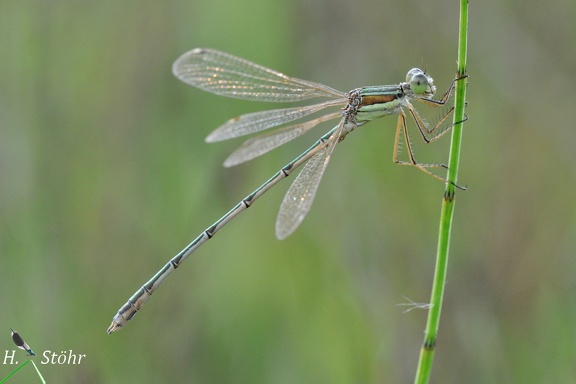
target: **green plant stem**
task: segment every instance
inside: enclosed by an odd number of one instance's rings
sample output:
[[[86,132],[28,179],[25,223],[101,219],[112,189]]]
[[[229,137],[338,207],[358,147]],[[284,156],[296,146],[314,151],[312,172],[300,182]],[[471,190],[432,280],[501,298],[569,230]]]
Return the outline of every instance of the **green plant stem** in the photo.
[[[436,265],[424,341],[421,351],[415,379],[415,384],[423,384],[428,383],[430,377],[438,331],[446,278],[451,230],[453,221],[454,204],[462,136],[463,121],[465,120],[466,80],[456,82],[455,108],[454,117],[455,125],[452,132],[448,174],[446,187],[443,199],[439,230],[439,238],[438,243]],[[458,78],[464,78],[466,74],[467,40],[468,10],[468,0],[460,0],[460,7],[458,65]]]

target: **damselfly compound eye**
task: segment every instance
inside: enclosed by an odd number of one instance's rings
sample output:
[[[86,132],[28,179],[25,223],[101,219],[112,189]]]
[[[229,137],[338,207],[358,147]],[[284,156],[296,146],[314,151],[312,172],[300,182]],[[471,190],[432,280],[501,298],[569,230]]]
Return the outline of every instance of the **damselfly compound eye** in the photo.
[[[424,71],[419,68],[411,68],[413,69],[409,70],[406,76],[406,82],[410,83],[411,82],[413,77],[419,74],[424,74]]]
[[[432,93],[431,84],[428,77],[423,73],[418,73],[413,75],[409,82],[412,90],[416,95],[421,95],[428,94]]]

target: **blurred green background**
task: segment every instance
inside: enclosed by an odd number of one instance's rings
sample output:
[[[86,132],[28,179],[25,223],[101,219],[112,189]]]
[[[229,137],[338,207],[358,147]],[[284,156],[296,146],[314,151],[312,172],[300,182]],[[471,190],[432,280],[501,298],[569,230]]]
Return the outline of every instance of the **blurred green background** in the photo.
[[[0,1],[0,350],[12,350],[9,326],[17,329],[38,355],[35,360],[49,383],[412,383],[427,313],[397,304],[429,301],[443,184],[418,171],[391,163],[395,118],[384,118],[357,131],[336,149],[309,216],[295,234],[281,243],[274,236],[275,213],[290,182],[282,182],[202,248],[174,274],[126,328],[110,337],[105,331],[118,308],[162,265],[222,214],[315,140],[328,126],[250,163],[229,170],[220,163],[241,141],[207,145],[203,138],[225,120],[240,114],[279,106],[220,98],[187,86],[171,75],[171,64],[181,53],[196,47],[214,47],[300,78],[321,82],[344,91],[364,85],[398,83],[413,66],[425,67],[443,91],[456,71],[458,2],[454,1],[201,0],[183,1],[23,1]],[[484,1],[470,4],[468,120],[465,126],[459,181],[470,189],[458,192],[447,289],[432,379],[433,383],[563,383],[575,381],[576,251],[574,88],[576,2]],[[41,365],[43,351],[71,351],[88,355],[80,365]],[[447,139],[418,150],[420,161],[447,161]],[[8,382],[35,382],[31,364]],[[0,364],[0,378],[16,366]]]

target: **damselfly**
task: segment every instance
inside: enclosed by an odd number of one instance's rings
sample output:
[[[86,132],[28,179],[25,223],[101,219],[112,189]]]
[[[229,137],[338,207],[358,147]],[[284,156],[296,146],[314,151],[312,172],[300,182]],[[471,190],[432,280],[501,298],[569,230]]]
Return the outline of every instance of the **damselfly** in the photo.
[[[369,86],[355,89],[347,93],[341,92],[322,84],[294,78],[234,56],[211,49],[195,49],[181,55],[173,64],[173,72],[180,80],[198,88],[218,95],[248,100],[274,102],[293,102],[316,98],[325,98],[330,100],[307,106],[278,109],[246,114],[230,120],[209,135],[205,141],[213,142],[234,138],[258,132],[297,120],[331,107],[340,109],[304,122],[286,126],[250,139],[226,159],[225,166],[233,166],[257,157],[303,134],[320,123],[339,118],[339,123],[299,156],[282,168],[267,181],[242,200],[227,213],[205,230],[161,269],[132,296],[119,310],[108,329],[109,334],[120,329],[132,318],[164,280],[192,253],[232,219],[249,207],[261,196],[278,182],[288,176],[298,167],[305,164],[301,172],[290,187],[281,204],[276,223],[276,236],[280,239],[286,238],[297,228],[308,213],[320,182],[335,146],[353,130],[377,118],[392,114],[398,114],[393,159],[395,163],[412,166],[442,181],[447,181],[431,172],[429,168],[446,167],[442,164],[430,164],[418,163],[415,158],[408,132],[406,112],[411,116],[424,142],[432,142],[448,131],[453,125],[450,115],[454,112],[450,102],[457,79],[453,80],[445,94],[439,99],[433,99],[436,89],[432,78],[419,68],[408,70],[405,82],[395,85]],[[433,122],[425,120],[412,104],[413,100],[440,111]],[[404,145],[407,152],[407,160],[399,160],[399,151]]]

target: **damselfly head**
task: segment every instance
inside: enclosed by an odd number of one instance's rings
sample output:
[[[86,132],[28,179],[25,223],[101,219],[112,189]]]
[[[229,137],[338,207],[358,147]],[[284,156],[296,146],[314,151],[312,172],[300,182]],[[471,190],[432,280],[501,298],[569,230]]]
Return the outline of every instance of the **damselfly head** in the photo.
[[[427,97],[432,96],[436,92],[436,88],[433,84],[433,79],[429,76],[422,70],[418,68],[414,68],[407,72],[406,81],[409,84],[411,89],[415,95]]]

